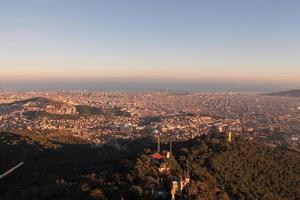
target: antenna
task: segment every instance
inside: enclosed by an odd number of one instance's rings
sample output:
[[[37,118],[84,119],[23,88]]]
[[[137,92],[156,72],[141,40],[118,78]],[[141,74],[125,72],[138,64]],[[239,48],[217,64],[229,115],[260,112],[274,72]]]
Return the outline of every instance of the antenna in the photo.
[[[170,140],[170,149],[169,150],[171,156],[172,154],[172,140]]]
[[[20,162],[19,164],[13,167],[4,173],[0,175],[0,179],[1,179],[8,175],[24,164],[24,162]]]
[[[160,150],[160,137],[158,133],[157,138],[157,151],[159,154]]]
[[[232,135],[231,128],[229,128],[228,137],[228,141],[231,142],[232,142]]]
[[[229,121],[228,134],[228,141],[231,142],[232,142],[232,136],[231,125],[231,121]],[[231,109],[231,97],[232,93],[230,89],[229,94],[229,114],[232,114],[230,113]]]
[[[185,174],[189,176],[190,174],[189,164],[189,160],[187,158],[186,163],[186,173],[188,174]]]

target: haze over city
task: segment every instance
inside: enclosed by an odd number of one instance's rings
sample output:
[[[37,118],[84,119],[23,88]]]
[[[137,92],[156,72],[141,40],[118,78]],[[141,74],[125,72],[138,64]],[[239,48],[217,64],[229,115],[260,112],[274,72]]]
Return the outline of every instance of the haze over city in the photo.
[[[300,1],[293,0],[91,0],[0,0],[0,200],[300,200]]]
[[[30,0],[26,1],[2,1],[0,8],[0,88],[7,90],[85,89],[96,90],[136,90],[140,89],[151,90],[162,89],[204,91],[273,91],[300,87],[300,47],[300,3],[296,1],[247,1],[189,1],[184,4],[180,1],[37,1]]]

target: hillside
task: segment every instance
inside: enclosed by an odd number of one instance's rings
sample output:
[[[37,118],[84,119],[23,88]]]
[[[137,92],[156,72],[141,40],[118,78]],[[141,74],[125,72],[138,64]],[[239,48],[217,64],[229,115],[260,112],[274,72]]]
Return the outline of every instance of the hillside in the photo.
[[[300,154],[295,152],[286,151],[272,148],[259,144],[254,141],[248,141],[241,138],[236,138],[232,144],[225,142],[223,137],[216,134],[208,140],[198,139],[192,141],[188,144],[180,145],[178,158],[181,163],[191,170],[191,178],[195,180],[203,181],[203,177],[212,177],[208,180],[215,180],[220,187],[229,195],[230,199],[247,199],[251,200],[260,199],[299,199],[300,193],[298,186],[300,183]]]
[[[221,134],[213,134],[209,138],[203,137],[185,142],[174,142],[173,151],[174,155],[164,161],[171,170],[163,176],[158,172],[157,164],[152,161],[151,156],[155,147],[155,138],[143,138],[133,141],[126,140],[114,142],[127,150],[118,150],[108,143],[101,148],[93,148],[84,141],[63,133],[42,135],[31,132],[24,132],[9,133],[5,132],[0,134],[0,171],[2,172],[17,163],[22,161],[26,164],[0,182],[0,199],[76,199],[156,199],[162,199],[154,196],[164,194],[167,199],[170,197],[169,192],[168,177],[181,177],[188,171],[192,181],[183,189],[182,193],[176,193],[176,199],[191,199],[223,200],[234,199],[281,199],[291,200],[300,198],[299,186],[300,182],[300,157],[299,153],[275,149],[258,144],[254,141],[247,141],[241,138],[235,138],[234,143],[228,143]],[[162,144],[162,149],[168,149],[168,144]]]
[[[33,107],[41,109],[43,109],[48,106],[61,107],[68,104],[66,104],[58,101],[54,101],[50,99],[42,97],[33,97],[35,98],[31,98],[13,102],[11,103],[0,104],[0,114],[7,114],[13,112],[17,110],[21,110],[26,106]]]
[[[280,96],[295,97],[300,97],[300,89],[297,89],[293,90],[283,91],[271,93],[266,94],[264,95],[273,96]]]
[[[110,116],[130,116],[129,112],[120,109],[122,108],[116,107],[109,109],[104,109],[100,107],[96,107],[88,105],[70,105],[66,103],[61,102],[42,97],[34,97],[36,98],[31,98],[4,104],[0,104],[0,114],[5,115],[3,114],[8,114],[17,111],[23,111],[23,113],[28,119],[33,120],[46,117],[47,118],[56,120],[59,119],[77,119],[81,116],[101,115]],[[66,108],[73,109],[74,112],[66,114],[63,114],[63,112],[55,113],[51,113],[47,112],[47,107],[54,108],[58,110],[62,108]],[[24,111],[24,109],[26,107],[34,110],[28,111]]]
[[[56,106],[63,105],[64,103],[56,101],[51,100],[47,98],[41,97],[35,97],[33,98],[25,99],[17,101],[11,103],[1,104],[1,106],[24,106],[26,104],[31,104],[35,106],[43,106],[52,105]]]

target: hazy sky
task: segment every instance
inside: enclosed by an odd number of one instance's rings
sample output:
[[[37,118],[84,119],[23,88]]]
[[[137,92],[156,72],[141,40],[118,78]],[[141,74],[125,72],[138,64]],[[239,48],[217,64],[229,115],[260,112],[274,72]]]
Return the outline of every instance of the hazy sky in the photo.
[[[163,80],[179,82],[196,81],[236,81],[256,83],[262,82],[273,84],[300,87],[300,1],[294,0],[190,0],[186,1],[180,0],[109,0],[105,1],[97,0],[25,0],[1,0],[0,5],[0,78],[2,82],[51,80],[91,80],[95,81],[128,80]]]

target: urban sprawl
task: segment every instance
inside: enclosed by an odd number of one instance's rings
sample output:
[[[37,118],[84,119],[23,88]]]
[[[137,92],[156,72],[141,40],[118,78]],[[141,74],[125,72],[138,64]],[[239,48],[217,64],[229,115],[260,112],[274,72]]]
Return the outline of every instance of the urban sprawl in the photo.
[[[58,130],[68,132],[87,141],[95,148],[118,139],[133,139],[147,135],[159,136],[163,142],[187,140],[205,134],[216,132],[224,135],[230,130],[234,136],[241,135],[249,139],[256,139],[270,146],[280,146],[299,151],[300,135],[300,98],[270,96],[253,93],[236,93],[232,92],[216,93],[163,92],[100,92],[78,91],[53,91],[49,92],[0,92],[0,130],[24,130],[41,132],[45,131]]]

